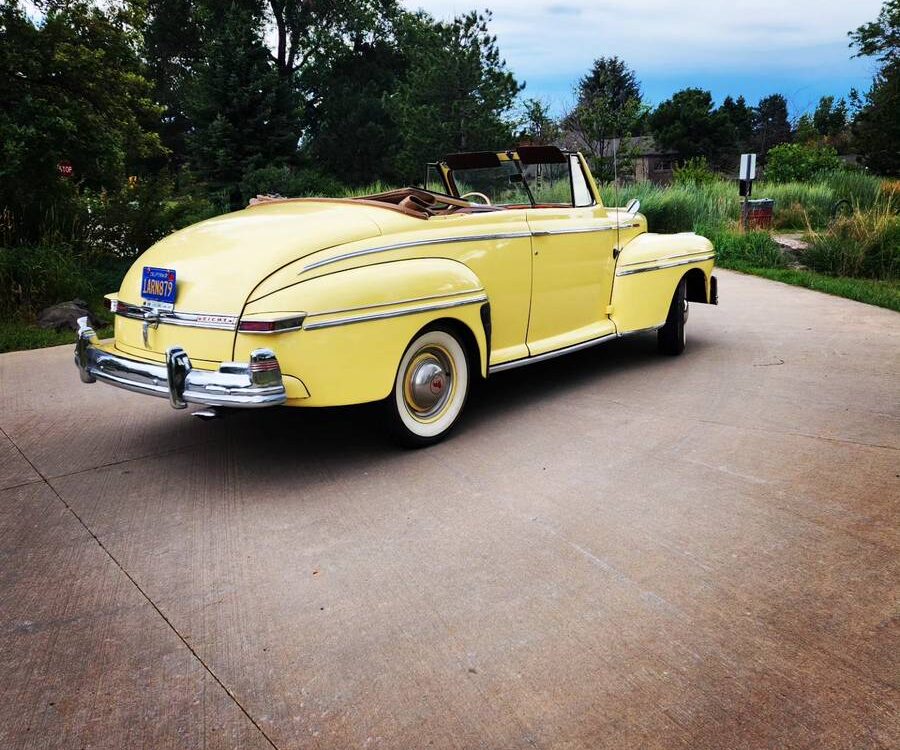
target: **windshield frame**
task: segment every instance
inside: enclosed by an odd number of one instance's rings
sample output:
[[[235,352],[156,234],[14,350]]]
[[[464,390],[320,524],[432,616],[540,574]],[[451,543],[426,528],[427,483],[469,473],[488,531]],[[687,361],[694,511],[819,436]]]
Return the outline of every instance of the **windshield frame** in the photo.
[[[448,162],[472,163],[471,169],[489,169],[493,167],[500,167],[507,162],[512,162],[520,179],[522,188],[528,203],[494,203],[499,207],[515,207],[529,205],[533,208],[538,206],[567,207],[584,207],[577,204],[573,158],[576,157],[578,168],[582,170],[582,179],[592,200],[591,205],[596,205],[596,199],[583,172],[583,165],[575,152],[563,151],[555,147],[523,146],[522,151],[531,150],[535,152],[533,159],[523,159],[516,149],[498,152],[475,152],[468,154],[456,154],[446,157],[442,161],[426,164],[426,179],[429,175],[428,168],[436,168],[449,197],[460,198],[461,194],[456,182],[455,174],[469,170],[460,168],[453,169]],[[569,203],[538,203],[535,198],[523,166],[546,165],[563,165],[568,177],[569,193]]]

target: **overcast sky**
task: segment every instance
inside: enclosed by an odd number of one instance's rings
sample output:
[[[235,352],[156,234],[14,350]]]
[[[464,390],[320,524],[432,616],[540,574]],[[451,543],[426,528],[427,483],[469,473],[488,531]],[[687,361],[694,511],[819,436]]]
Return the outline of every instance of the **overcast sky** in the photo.
[[[870,60],[851,60],[847,32],[876,17],[882,0],[736,0],[721,2],[640,0],[492,0],[488,2],[451,0],[402,0],[410,9],[423,8],[438,18],[448,18],[475,8],[490,8],[494,14],[492,28],[504,58],[519,80],[528,83],[524,94],[546,100],[558,113],[573,101],[572,84],[587,71],[595,57],[618,55],[636,70],[648,102],[656,104],[683,87],[696,86],[711,90],[718,101],[728,94],[744,94],[751,103],[775,91],[786,95],[794,117],[812,106],[825,94],[846,95],[851,87],[866,90],[876,67]]]

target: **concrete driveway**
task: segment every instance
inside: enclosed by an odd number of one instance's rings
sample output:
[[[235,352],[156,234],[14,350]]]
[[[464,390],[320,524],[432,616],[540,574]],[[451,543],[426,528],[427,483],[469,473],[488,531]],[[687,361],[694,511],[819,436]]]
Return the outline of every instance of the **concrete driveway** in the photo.
[[[203,423],[154,399],[79,381],[67,347],[0,357],[0,748],[498,748],[897,748],[900,742],[900,314],[736,274],[720,272],[721,306],[693,306],[686,355],[672,359],[657,356],[651,335],[494,377],[471,402],[455,437],[425,452],[399,452],[383,440],[373,409],[281,410]]]

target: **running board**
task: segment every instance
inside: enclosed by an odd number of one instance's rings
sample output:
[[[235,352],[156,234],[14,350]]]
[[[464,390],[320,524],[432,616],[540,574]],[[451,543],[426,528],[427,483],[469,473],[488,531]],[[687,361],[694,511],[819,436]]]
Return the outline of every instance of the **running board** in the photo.
[[[488,368],[488,375],[545,361],[596,346],[611,340],[647,332],[659,330],[665,323],[652,327],[621,333],[613,333],[573,345],[541,354],[495,365]]]

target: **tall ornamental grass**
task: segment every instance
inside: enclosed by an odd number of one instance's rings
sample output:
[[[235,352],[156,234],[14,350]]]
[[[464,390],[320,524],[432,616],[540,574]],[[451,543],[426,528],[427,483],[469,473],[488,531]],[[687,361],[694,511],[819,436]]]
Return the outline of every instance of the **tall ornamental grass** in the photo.
[[[815,270],[835,276],[862,277],[885,280],[897,279],[900,275],[900,217],[887,199],[866,210],[857,207],[850,214],[836,217],[826,230],[812,233],[810,246],[804,255],[806,264]]]
[[[647,218],[650,231],[662,233],[693,231],[701,226],[706,227],[722,225],[737,220],[740,214],[740,205],[735,185],[724,181],[716,181],[708,183],[695,185],[677,185],[662,187],[646,181],[617,188],[609,183],[601,187],[601,196],[606,206],[625,205],[634,197],[641,201],[641,211]]]

